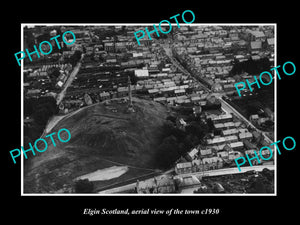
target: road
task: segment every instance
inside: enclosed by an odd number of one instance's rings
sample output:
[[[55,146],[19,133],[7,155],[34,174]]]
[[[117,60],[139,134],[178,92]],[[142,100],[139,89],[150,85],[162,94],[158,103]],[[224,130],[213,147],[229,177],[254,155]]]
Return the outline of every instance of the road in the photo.
[[[180,63],[177,59],[173,57],[172,51],[169,46],[168,44],[161,44],[162,48],[165,50],[166,54],[170,60],[182,73],[186,75],[190,78],[194,80],[198,84],[205,90],[209,93],[211,93],[211,90],[208,88],[197,79],[188,72]]]
[[[159,174],[156,174],[156,176],[151,175],[150,178],[144,179],[145,180],[141,179],[144,177],[135,178],[134,181],[135,179],[134,183],[132,183],[117,187],[108,189],[101,191],[97,192],[100,194],[108,194],[119,193],[126,192],[130,190],[133,190],[136,186],[136,181],[137,179],[146,183],[147,182],[152,183],[153,178],[159,176],[167,175],[174,172],[174,168],[173,168]],[[146,176],[148,176],[147,174]]]
[[[67,89],[71,84],[75,78],[78,73],[80,68],[82,64],[82,60],[84,57],[84,53],[83,55],[82,53],[81,58],[74,68],[64,85],[64,86],[60,93],[57,95],[56,100],[57,105],[59,105],[63,99],[65,95]]]
[[[94,104],[90,105],[89,105],[78,109],[74,111],[64,115],[54,116],[50,118],[44,130],[44,132],[42,136],[48,133],[53,129],[51,128],[54,128],[57,123],[63,119],[66,118],[66,119],[72,116],[77,113],[78,113],[82,110],[87,108],[90,107],[94,106]],[[97,104],[96,102],[95,104]]]
[[[232,174],[245,173],[245,172],[254,170],[257,171],[261,171],[265,168],[269,169],[270,170],[274,170],[274,165],[261,165],[257,166],[253,166],[251,167],[249,166],[245,167],[241,167],[241,171],[240,173],[237,167],[231,168],[227,168],[223,169],[213,170],[201,172],[192,173],[176,175],[175,178],[178,177],[185,177],[190,175],[207,176],[215,176]]]
[[[130,190],[134,190],[135,186],[136,188],[136,183],[132,183],[130,184],[114,188],[108,189],[103,191],[99,191],[98,194],[107,194],[122,193],[126,192]]]
[[[82,61],[84,57],[84,53],[83,55],[82,53],[81,58],[74,68],[64,85],[63,88],[59,94],[57,94],[56,99],[56,104],[59,105],[62,101],[66,93],[67,88],[69,87],[75,78],[79,71],[82,64]],[[69,117],[78,112],[81,110],[82,110],[82,108],[74,112],[70,113],[66,115],[59,116],[55,116],[51,117],[46,126],[42,135],[43,136],[47,133],[49,133],[54,126],[61,120],[66,117]]]
[[[247,119],[234,108],[224,100],[222,98],[223,94],[217,93],[212,93],[212,91],[204,85],[197,79],[188,72],[173,56],[172,51],[169,46],[168,44],[161,44],[167,55],[173,64],[174,65],[181,71],[186,75],[187,75],[190,77],[208,92],[215,96],[215,97],[219,99],[222,105],[222,109],[228,113],[232,113],[233,114],[243,121],[249,126],[251,127],[258,132],[262,134],[265,140],[270,144],[274,142],[262,131],[257,128]]]
[[[205,176],[216,176],[232,174],[245,173],[245,172],[254,170],[257,171],[261,171],[265,168],[269,169],[270,170],[274,170],[274,165],[261,165],[257,166],[250,167],[250,166],[245,167],[241,167],[241,171],[240,173],[237,167],[214,170],[192,173],[182,174],[174,176],[174,178],[179,177],[186,177],[192,175]],[[110,194],[126,192],[130,190],[133,190],[136,186],[136,182],[132,183],[114,188],[108,189],[98,192],[98,194]],[[171,169],[158,176],[160,176],[167,175],[174,172],[174,169]],[[153,183],[153,176],[149,179],[143,180],[143,183]]]
[[[216,96],[220,101],[222,105],[222,109],[225,111],[229,113],[232,113],[247,124],[249,126],[255,130],[259,133],[261,133],[266,141],[270,144],[274,142],[263,132],[257,128],[248,120],[234,108],[231,105],[221,98]]]
[[[257,131],[263,134],[265,138],[268,142],[273,143],[264,133],[259,130],[249,121],[241,114],[224,100],[222,99],[222,95],[213,93],[220,101],[222,105],[222,109],[228,113],[232,113],[242,120],[248,125]],[[165,50],[166,54],[174,66],[175,65],[183,74],[187,75],[200,85],[205,90],[210,93],[213,92],[204,85],[197,79],[190,74],[177,60],[173,57],[172,52],[168,44],[160,44],[163,48]],[[214,176],[240,173],[236,167],[234,168],[228,168],[217,170],[208,171],[197,173],[178,175],[177,176],[199,175],[206,176]],[[101,194],[122,193],[135,188],[136,182],[129,184],[110,189],[103,190],[97,193]],[[251,170],[262,171],[263,168],[267,168],[274,171],[274,165],[260,165],[262,166],[244,167],[241,168],[241,173],[246,172]],[[165,172],[160,175],[165,175],[174,172],[174,168]],[[143,180],[143,182],[152,182],[153,178]]]
[[[213,93],[220,101],[222,105],[222,109],[228,113],[232,113],[242,120],[251,127],[257,131],[263,134],[265,138],[268,142],[273,143],[264,133],[259,130],[249,121],[235,109],[225,101],[224,101],[220,95]],[[183,73],[188,76],[195,81],[200,85],[207,91],[211,94],[211,90],[209,89],[198,80],[189,73],[177,60],[173,57],[171,49],[166,45],[161,46],[164,48],[167,55],[173,64]],[[224,169],[208,171],[197,173],[178,175],[177,176],[199,175],[208,176],[214,176],[240,173],[237,168],[228,168]],[[72,82],[76,76],[80,68],[82,58],[77,64],[72,72],[63,89],[57,98],[57,104],[59,104],[63,99],[67,88]],[[135,182],[129,184],[100,191],[97,193],[102,194],[121,193],[130,190],[134,189],[137,183]],[[266,166],[241,167],[241,173],[252,170],[261,171],[264,167],[274,171],[274,165],[264,165]],[[140,181],[144,178],[143,182],[152,181],[153,179],[152,175],[149,174],[152,178],[140,177]],[[174,172],[174,168],[169,170],[159,175],[166,175]],[[124,184],[123,182],[112,186],[116,186]]]

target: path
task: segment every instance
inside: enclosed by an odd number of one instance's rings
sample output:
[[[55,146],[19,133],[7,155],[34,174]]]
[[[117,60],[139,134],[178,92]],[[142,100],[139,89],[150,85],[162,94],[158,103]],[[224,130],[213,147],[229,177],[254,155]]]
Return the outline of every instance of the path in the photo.
[[[64,86],[61,92],[57,95],[56,100],[58,106],[62,101],[66,93],[67,88],[69,87],[75,78],[79,71],[82,64],[82,60],[84,57],[84,53],[83,55],[82,53],[81,58],[74,68],[64,85]]]

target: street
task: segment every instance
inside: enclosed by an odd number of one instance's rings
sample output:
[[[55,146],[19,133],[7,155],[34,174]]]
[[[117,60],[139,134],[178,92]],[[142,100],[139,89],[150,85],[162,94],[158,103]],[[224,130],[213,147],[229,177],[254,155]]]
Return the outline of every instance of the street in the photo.
[[[82,53],[81,58],[74,68],[64,85],[63,89],[61,91],[57,96],[56,99],[57,105],[59,105],[63,99],[65,95],[67,89],[71,84],[75,78],[79,71],[82,64],[82,62],[81,64],[83,57],[84,59],[84,53],[83,55]]]
[[[212,93],[212,95],[219,99],[222,105],[222,108],[225,112],[234,114],[236,116],[244,122],[249,126],[258,132],[262,134],[265,140],[269,143],[273,143],[275,141],[273,141],[262,131],[258,129],[247,119],[229,104],[224,100],[222,98],[223,94],[217,93]],[[164,49],[166,53],[166,54],[174,65],[185,74],[192,78],[192,79],[200,85],[204,89],[210,93],[211,93],[211,90],[204,85],[198,80],[190,74],[187,70],[183,68],[181,64],[173,57],[172,52],[168,44],[161,44],[161,45]]]
[[[240,173],[237,167],[231,168],[219,169],[215,170],[211,170],[202,172],[197,172],[193,173],[181,174],[174,177],[185,177],[190,175],[209,176],[216,176],[232,174],[244,173],[245,172],[254,170],[259,172],[266,168],[270,170],[274,170],[274,165],[257,165],[259,166],[255,166],[249,167],[251,166],[244,167],[240,167],[241,171]]]
[[[233,114],[244,122],[249,126],[258,132],[262,134],[267,142],[272,143],[272,141],[265,134],[265,133],[256,128],[254,125],[235,109],[224,100],[222,98],[222,94],[218,93],[212,93],[212,91],[204,85],[198,80],[194,77],[173,57],[172,52],[168,44],[164,44],[158,43],[162,46],[166,53],[166,54],[172,63],[174,65],[183,73],[191,78],[204,89],[212,95],[219,99],[221,103],[222,110],[227,113],[231,113]],[[238,169],[236,167],[232,168],[227,168],[207,171],[187,174],[177,175],[178,177],[183,176],[193,175],[210,176],[215,176],[240,173]],[[134,189],[136,185],[136,182],[133,183],[114,188],[98,192],[100,194],[122,193],[122,192]],[[257,171],[261,171],[265,168],[272,170],[274,170],[274,165],[258,165],[260,166],[246,167],[241,167],[241,173],[253,170]],[[173,173],[174,169],[166,171],[159,176],[163,176],[168,174]],[[151,178],[139,182],[148,183],[153,182],[153,178]]]
[[[182,174],[174,176],[174,178],[179,177],[186,177],[191,175],[206,176],[216,176],[232,174],[245,173],[245,172],[254,170],[259,172],[266,168],[270,170],[274,170],[274,165],[260,165],[251,167],[249,166],[245,167],[241,167],[241,171],[240,173],[237,167],[214,170],[207,171],[201,172],[190,173]],[[126,185],[114,188],[113,188],[98,192],[98,194],[107,194],[120,193],[125,192],[129,190],[133,190],[136,186],[136,182],[134,182]],[[144,186],[148,186],[144,184],[147,183],[152,184],[154,178],[150,178],[142,181],[140,179],[140,183],[143,182]],[[175,170],[171,169],[156,177],[158,179],[157,177],[159,177],[170,174]]]
[[[60,93],[57,94],[56,99],[56,103],[58,107],[60,103],[61,103],[65,95],[67,89],[71,84],[75,78],[79,71],[82,64],[83,63],[81,63],[84,57],[84,53],[83,55],[82,53],[81,58],[74,68],[64,85],[63,88]],[[75,111],[70,114],[59,116],[54,116],[49,119],[47,124],[43,132],[42,136],[43,136],[47,133],[49,133],[54,126],[62,119],[70,116],[77,112],[78,110]]]
[[[98,192],[100,194],[105,194],[120,193],[125,192],[129,190],[133,190],[136,186],[136,180],[139,178],[136,178],[134,183],[132,183],[125,185],[109,189],[108,189]],[[156,174],[156,176],[145,179],[144,180],[140,178],[138,179],[144,183],[152,183],[154,177],[162,176],[167,175],[174,172],[174,168],[172,168],[160,174]]]
[[[261,133],[264,137],[265,140],[270,144],[274,142],[274,141],[271,140],[265,133],[258,129],[248,120],[241,114],[229,104],[224,100],[220,97],[217,97],[221,102],[223,110],[229,113],[232,113],[247,124],[248,125],[259,133]]]

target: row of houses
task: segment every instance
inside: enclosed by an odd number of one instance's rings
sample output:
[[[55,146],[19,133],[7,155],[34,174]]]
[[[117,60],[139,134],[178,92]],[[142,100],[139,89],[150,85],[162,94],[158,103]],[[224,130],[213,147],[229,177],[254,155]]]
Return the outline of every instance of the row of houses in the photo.
[[[232,165],[237,157],[253,157],[260,154],[265,158],[269,158],[271,153],[268,149],[264,149],[259,153],[258,146],[269,145],[261,139],[259,134],[255,131],[255,135],[246,128],[241,125],[243,124],[239,121],[234,122],[232,114],[221,114],[219,115],[206,113],[205,120],[211,120],[215,130],[221,134],[205,139],[205,147],[199,145],[192,149],[185,155],[184,159],[179,160],[175,167],[176,174],[180,174],[198,172],[215,169],[219,169],[225,166]],[[259,163],[257,159],[252,161],[252,165],[256,165],[263,162],[261,159]],[[272,151],[274,151],[274,147],[273,145]]]
[[[255,157],[261,155],[265,159],[274,157],[274,147],[271,154],[270,150],[264,149],[260,151],[256,149],[249,149],[242,152],[237,150],[233,150],[232,146],[228,145],[221,150],[222,151],[217,151],[209,146],[205,149],[198,148],[194,148],[189,152],[187,153],[185,157],[187,161],[183,162],[180,162],[175,165],[175,170],[176,174],[194,173],[198,172],[202,172],[210,170],[220,169],[227,165],[233,164],[235,159],[241,157],[246,157],[247,154],[249,158],[254,158],[251,161],[252,165],[257,165],[263,163],[263,160],[258,161]]]
[[[222,26],[220,30],[215,30],[214,26],[208,27],[201,26],[197,27],[190,27],[189,30],[179,30],[178,40],[173,46],[173,54],[177,56],[182,61],[186,63],[195,76],[198,76],[202,78],[208,86],[216,91],[223,91],[229,94],[235,92],[234,84],[236,80],[229,77],[229,72],[232,69],[233,61],[237,61],[241,62],[249,59],[256,60],[266,57],[270,57],[270,60],[274,59],[273,53],[274,51],[274,26],[265,26],[241,27],[233,26],[229,29]]]
[[[183,174],[187,173],[200,172],[210,170],[219,169],[223,167],[223,162],[222,158],[218,157],[209,157],[211,158],[197,159],[190,162],[186,162],[178,163],[176,164],[175,169],[176,174]]]

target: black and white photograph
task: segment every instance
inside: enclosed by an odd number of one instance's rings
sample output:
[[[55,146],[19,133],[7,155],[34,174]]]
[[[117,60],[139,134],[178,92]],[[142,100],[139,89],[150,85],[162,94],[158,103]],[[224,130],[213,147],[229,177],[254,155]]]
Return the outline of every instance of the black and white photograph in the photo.
[[[184,24],[179,27],[175,23],[165,24],[131,25],[121,24],[111,25],[23,24],[23,48],[28,52],[23,61],[23,125],[24,149],[34,146],[33,151],[26,152],[29,158],[24,161],[24,194],[200,194],[276,194],[276,170],[274,145],[270,146],[275,140],[274,80],[271,68],[275,67],[274,60],[276,56],[276,24]],[[60,142],[58,134],[69,135],[69,141]],[[60,133],[60,129],[67,129],[70,134]],[[271,71],[264,76],[260,76],[261,71]],[[39,46],[39,55],[32,46]],[[259,151],[264,145],[270,147]]]
[[[3,198],[2,212],[5,221],[13,222],[18,218],[29,224],[53,223],[57,224],[66,223],[98,224],[119,222],[124,223],[162,223],[165,218],[169,224],[174,222],[195,223],[272,223],[282,218],[292,220],[296,219],[298,207],[291,203],[297,200],[297,176],[299,161],[297,146],[298,122],[298,95],[297,71],[299,52],[297,29],[298,14],[296,4],[254,1],[234,3],[228,2],[159,2],[85,2],[40,2],[36,4],[32,2],[5,8],[2,18],[2,75],[1,102],[2,134]]]

